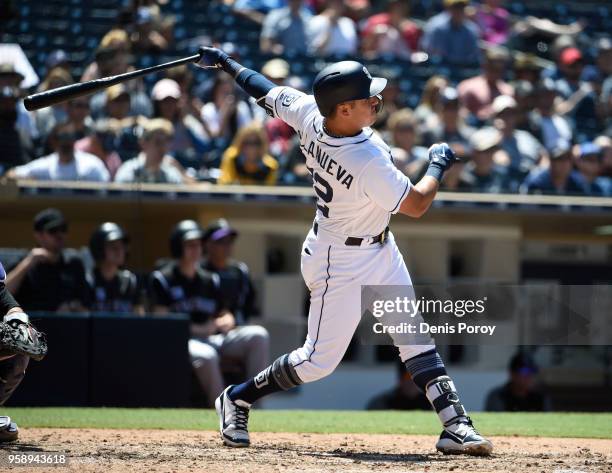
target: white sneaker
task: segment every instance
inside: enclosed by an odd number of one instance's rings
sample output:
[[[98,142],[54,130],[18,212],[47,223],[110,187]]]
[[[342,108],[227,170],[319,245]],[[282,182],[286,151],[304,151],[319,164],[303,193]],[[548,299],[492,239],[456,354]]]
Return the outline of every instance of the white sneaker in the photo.
[[[11,421],[10,417],[6,416],[0,416],[0,442],[9,442],[17,440],[18,436],[18,428],[16,424]]]
[[[250,444],[248,429],[248,419],[250,408],[250,404],[240,400],[232,401],[227,394],[233,385],[226,388],[215,401],[215,406],[220,422],[220,434],[225,445],[233,447],[248,447]]]
[[[478,432],[473,426],[471,419],[467,417],[445,428],[441,434],[435,448],[445,454],[463,454],[479,456],[487,456],[491,454],[493,447],[492,443],[481,435]]]

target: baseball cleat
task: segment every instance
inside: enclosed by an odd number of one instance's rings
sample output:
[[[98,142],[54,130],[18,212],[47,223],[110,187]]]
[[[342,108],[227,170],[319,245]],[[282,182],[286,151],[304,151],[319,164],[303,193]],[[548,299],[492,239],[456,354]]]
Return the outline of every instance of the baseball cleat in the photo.
[[[11,442],[17,440],[18,436],[18,428],[16,424],[11,421],[10,417],[6,416],[0,416],[0,443],[7,442]]]
[[[444,454],[461,454],[479,456],[487,456],[491,454],[493,447],[492,443],[481,435],[478,432],[473,426],[471,419],[468,417],[446,427],[441,434],[435,448]]]
[[[220,422],[220,431],[221,437],[225,445],[233,447],[248,447],[250,444],[248,429],[248,419],[250,408],[250,404],[240,400],[232,401],[227,394],[234,385],[230,385],[224,390],[215,401],[215,406]]]

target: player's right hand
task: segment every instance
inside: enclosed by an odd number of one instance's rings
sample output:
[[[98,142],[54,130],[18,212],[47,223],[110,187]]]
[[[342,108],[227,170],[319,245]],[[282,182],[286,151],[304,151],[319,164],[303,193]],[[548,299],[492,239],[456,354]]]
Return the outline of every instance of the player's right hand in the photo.
[[[431,146],[428,151],[429,160],[431,165],[437,166],[441,168],[442,170],[446,170],[451,167],[453,163],[459,160],[453,151],[447,143],[438,143]]]
[[[203,46],[199,48],[200,58],[196,64],[199,67],[206,69],[216,68],[220,68],[225,60],[229,57],[226,53],[217,48],[207,47]]]

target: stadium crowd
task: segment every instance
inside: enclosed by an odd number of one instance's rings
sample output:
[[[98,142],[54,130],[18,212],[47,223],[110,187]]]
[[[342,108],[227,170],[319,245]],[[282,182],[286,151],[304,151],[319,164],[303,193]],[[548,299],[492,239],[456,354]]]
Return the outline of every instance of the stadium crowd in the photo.
[[[332,60],[355,58],[370,61],[396,62],[418,69],[433,64],[444,65],[424,83],[418,103],[409,103],[401,75],[388,74],[389,84],[383,94],[385,107],[374,127],[389,142],[395,164],[416,181],[426,169],[428,147],[435,142],[447,141],[462,160],[445,176],[444,190],[507,193],[533,193],[611,196],[612,192],[612,42],[609,35],[592,34],[585,21],[560,24],[540,17],[511,15],[502,0],[442,0],[439,13],[423,21],[411,17],[409,0],[224,0],[229,13],[260,27],[258,51],[271,57],[260,70],[275,83],[309,91],[311,77],[293,74],[291,57]],[[0,173],[15,178],[133,183],[162,183],[189,184],[204,181],[220,184],[307,185],[311,182],[294,130],[284,123],[269,116],[237,88],[229,77],[182,66],[168,71],[150,84],[140,79],[111,87],[102,92],[30,113],[23,108],[21,83],[24,77],[14,63],[0,61],[0,136],[4,145],[0,158]],[[67,54],[60,49],[48,54],[38,91],[133,70],[136,56],[172,50],[175,20],[164,12],[167,2],[131,2],[117,17],[117,24],[102,37],[91,62],[77,78]],[[473,76],[455,80],[447,67],[474,70]],[[525,46],[536,39],[548,49],[538,56]],[[240,50],[232,43],[222,43],[227,52],[240,57]]]

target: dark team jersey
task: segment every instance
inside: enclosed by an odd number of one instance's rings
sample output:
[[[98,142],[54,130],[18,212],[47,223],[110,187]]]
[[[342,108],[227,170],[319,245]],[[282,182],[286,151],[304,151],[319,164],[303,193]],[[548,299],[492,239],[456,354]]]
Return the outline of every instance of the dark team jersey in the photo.
[[[6,273],[0,261],[0,316],[4,315],[11,309],[15,307],[19,307],[19,305],[12,296],[8,290],[5,286]]]
[[[258,310],[255,303],[255,292],[250,277],[248,267],[244,262],[230,260],[225,268],[221,269],[215,268],[209,260],[205,259],[202,262],[202,267],[206,270],[214,273],[219,276],[220,291],[222,308],[228,310],[233,313],[236,318],[238,324],[242,324],[251,316],[258,315]]]
[[[20,301],[21,306],[27,311],[56,311],[62,303],[79,301],[83,306],[87,305],[88,288],[83,264],[77,252],[71,249],[64,249],[57,262],[40,262],[28,271],[15,295],[16,299]]]
[[[195,322],[203,322],[209,318],[215,316],[222,308],[219,286],[219,276],[199,267],[193,279],[187,279],[180,271],[178,263],[172,262],[158,270],[153,272],[150,277],[149,291],[152,305],[168,306],[171,312],[190,314]]]
[[[136,275],[130,271],[125,269],[119,270],[115,276],[109,280],[105,279],[97,268],[92,273],[88,274],[87,279],[89,287],[89,307],[92,311],[101,312],[113,312],[130,313],[134,311],[134,306],[139,304],[140,300],[140,287]]]

